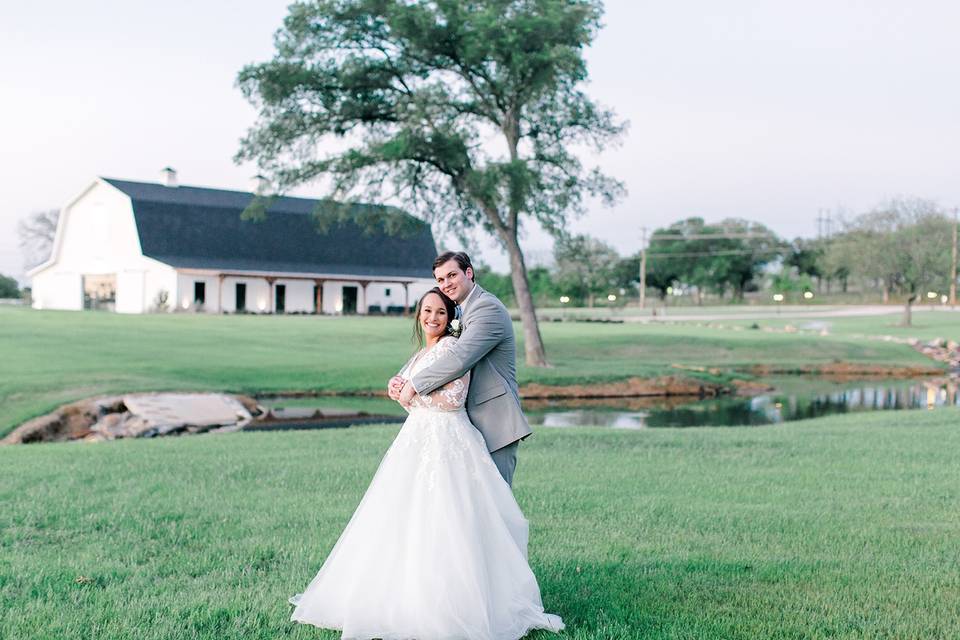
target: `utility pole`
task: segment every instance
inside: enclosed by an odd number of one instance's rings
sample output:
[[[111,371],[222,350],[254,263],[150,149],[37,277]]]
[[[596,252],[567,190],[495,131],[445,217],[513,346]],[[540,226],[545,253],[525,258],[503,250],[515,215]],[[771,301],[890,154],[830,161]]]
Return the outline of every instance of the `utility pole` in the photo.
[[[646,227],[642,227],[640,271],[639,296],[639,307],[641,310],[645,308],[646,270],[647,248],[646,234],[647,232]],[[956,249],[953,254],[956,255]]]
[[[952,241],[952,253],[949,300],[952,307],[955,307],[957,303],[957,283],[958,251],[958,210],[956,207],[953,211],[954,215]]]

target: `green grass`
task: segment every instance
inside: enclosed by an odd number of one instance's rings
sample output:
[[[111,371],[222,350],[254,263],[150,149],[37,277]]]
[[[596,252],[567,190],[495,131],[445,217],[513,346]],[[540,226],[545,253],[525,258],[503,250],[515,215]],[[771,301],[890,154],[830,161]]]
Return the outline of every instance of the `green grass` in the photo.
[[[817,329],[824,327],[838,338],[854,338],[891,336],[897,338],[917,338],[923,340],[930,340],[937,338],[960,341],[960,313],[918,311],[913,314],[912,326],[904,327],[900,325],[901,315],[858,317],[793,318],[788,315],[757,320],[720,320],[716,322],[725,326],[738,326],[747,327],[755,323],[761,327],[782,328],[789,325],[802,329],[813,327]]]
[[[130,316],[96,312],[35,311],[21,308],[0,308],[0,438],[21,422],[67,402],[99,394],[151,390],[217,390],[248,393],[291,391],[367,391],[384,389],[386,380],[400,368],[411,352],[411,319],[372,317],[152,315]],[[789,367],[842,361],[930,367],[931,362],[905,346],[838,336],[791,335],[684,325],[542,323],[542,331],[552,368],[546,369],[519,367],[518,381],[557,384],[615,380],[633,376],[649,377],[678,373],[673,364],[728,368],[767,364]]]
[[[532,523],[530,557],[547,608],[565,617],[568,638],[725,639],[878,638],[960,638],[960,516],[955,454],[960,448],[960,411],[944,410],[847,416],[766,428],[619,431],[539,429],[521,448],[515,495]],[[286,599],[309,581],[334,543],[362,495],[397,427],[361,427],[346,430],[207,436],[85,444],[33,445],[0,449],[0,637],[11,640],[94,638],[125,640],[336,638],[336,634],[291,624]]]

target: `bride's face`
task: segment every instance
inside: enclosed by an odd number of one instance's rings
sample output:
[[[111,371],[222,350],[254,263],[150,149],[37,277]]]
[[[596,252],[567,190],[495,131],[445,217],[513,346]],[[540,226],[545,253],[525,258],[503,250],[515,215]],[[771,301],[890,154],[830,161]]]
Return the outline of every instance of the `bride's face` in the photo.
[[[422,301],[419,318],[425,337],[430,338],[440,337],[444,334],[449,320],[445,305],[439,296],[434,293],[426,295]]]

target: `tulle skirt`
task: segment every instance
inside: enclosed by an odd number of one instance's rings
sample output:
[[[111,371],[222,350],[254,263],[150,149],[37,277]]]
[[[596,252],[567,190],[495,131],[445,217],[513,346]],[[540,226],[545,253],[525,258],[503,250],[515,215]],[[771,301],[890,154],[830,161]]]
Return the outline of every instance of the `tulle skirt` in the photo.
[[[544,613],[539,587],[527,561],[528,524],[487,451],[482,436],[470,422],[465,411],[447,412],[414,409],[383,459],[363,499],[320,570],[304,592],[290,599],[295,606],[291,620],[342,631],[343,639],[434,640],[445,639],[514,640],[534,629],[562,630],[564,625],[558,616]]]

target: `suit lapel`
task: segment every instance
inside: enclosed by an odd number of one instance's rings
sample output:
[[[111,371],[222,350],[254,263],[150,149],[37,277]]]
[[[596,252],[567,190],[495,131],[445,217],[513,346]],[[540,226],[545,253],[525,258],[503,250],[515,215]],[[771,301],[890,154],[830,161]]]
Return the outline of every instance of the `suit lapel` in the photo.
[[[480,286],[475,284],[476,291],[471,293],[470,302],[466,309],[463,308],[461,320],[465,328],[472,310],[474,309],[479,302],[480,298],[486,293]]]

